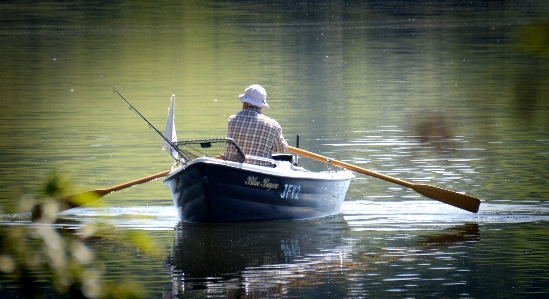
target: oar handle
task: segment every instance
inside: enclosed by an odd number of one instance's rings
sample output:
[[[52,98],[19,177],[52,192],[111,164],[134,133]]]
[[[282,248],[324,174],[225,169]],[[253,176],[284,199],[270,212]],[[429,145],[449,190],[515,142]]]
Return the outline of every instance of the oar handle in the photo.
[[[108,188],[104,189],[99,189],[105,192],[109,193],[113,192],[140,184],[145,183],[158,178],[166,176],[169,174],[170,170],[168,170],[159,173],[142,178],[132,181],[128,182]]]

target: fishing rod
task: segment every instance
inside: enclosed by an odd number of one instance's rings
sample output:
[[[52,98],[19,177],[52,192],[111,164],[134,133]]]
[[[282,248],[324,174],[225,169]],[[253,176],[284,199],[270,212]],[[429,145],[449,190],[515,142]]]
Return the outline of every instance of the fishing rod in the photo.
[[[129,109],[136,113],[139,116],[148,124],[150,128],[154,129],[174,150],[178,152],[178,153],[182,158],[184,157],[181,152],[177,145],[172,142],[165,134],[160,131],[153,125],[127,100],[110,84],[101,76],[99,77],[117,94],[128,104],[130,108]]]

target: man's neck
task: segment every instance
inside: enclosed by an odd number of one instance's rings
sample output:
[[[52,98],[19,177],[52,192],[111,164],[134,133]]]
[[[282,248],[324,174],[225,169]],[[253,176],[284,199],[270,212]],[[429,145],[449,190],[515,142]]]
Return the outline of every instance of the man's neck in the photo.
[[[243,110],[248,109],[252,109],[256,110],[260,112],[262,112],[262,108],[260,107],[255,106],[248,103],[243,103]]]

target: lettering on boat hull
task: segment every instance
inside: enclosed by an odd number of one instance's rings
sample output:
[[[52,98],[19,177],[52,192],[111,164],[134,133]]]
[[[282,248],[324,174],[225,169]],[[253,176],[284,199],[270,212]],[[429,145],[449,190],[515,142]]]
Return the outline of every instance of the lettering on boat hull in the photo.
[[[285,188],[283,192],[282,192],[280,196],[281,198],[292,199],[298,199],[298,196],[301,189],[301,185],[287,184],[285,184]]]
[[[265,178],[262,180],[255,176],[248,176],[247,180],[244,183],[245,185],[258,187],[263,188],[269,191],[272,189],[276,190],[279,186],[279,184],[273,183],[271,183],[269,178]]]

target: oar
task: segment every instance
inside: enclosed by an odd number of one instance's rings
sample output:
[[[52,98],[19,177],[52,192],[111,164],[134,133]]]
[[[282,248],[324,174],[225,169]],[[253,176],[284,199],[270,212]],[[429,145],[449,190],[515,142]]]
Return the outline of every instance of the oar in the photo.
[[[98,199],[107,194],[130,187],[140,184],[148,182],[158,178],[166,176],[170,171],[170,170],[162,172],[152,175],[128,182],[108,188],[91,190],[74,194],[57,199],[61,204],[58,212],[85,205]],[[38,204],[33,207],[32,212],[32,220],[35,220],[41,217],[43,211],[42,204]]]
[[[477,213],[480,205],[480,200],[474,197],[449,190],[429,185],[412,183],[375,172],[350,164],[329,158],[297,148],[289,146],[288,151],[322,162],[338,166],[350,170],[368,175],[406,187],[410,188],[419,193],[425,196],[456,207],[475,213]]]

